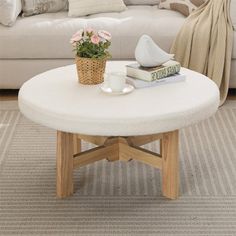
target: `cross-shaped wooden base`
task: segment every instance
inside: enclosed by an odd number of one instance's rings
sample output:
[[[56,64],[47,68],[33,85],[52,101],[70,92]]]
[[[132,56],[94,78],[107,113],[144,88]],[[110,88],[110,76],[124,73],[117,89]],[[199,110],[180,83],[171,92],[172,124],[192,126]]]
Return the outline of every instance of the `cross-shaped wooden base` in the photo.
[[[115,161],[119,160],[126,161],[133,159],[163,170],[162,171],[162,192],[164,196],[171,199],[175,199],[178,197],[179,183],[178,151],[178,131],[176,131],[158,134],[141,136],[117,137],[92,136],[67,133],[59,131],[57,133],[57,196],[61,198],[67,197],[73,194],[73,170],[76,168],[104,159],[111,161]],[[140,147],[140,146],[156,140],[160,140],[160,154],[149,151]],[[91,149],[87,151],[81,152],[81,139],[92,143],[98,145],[98,147]]]

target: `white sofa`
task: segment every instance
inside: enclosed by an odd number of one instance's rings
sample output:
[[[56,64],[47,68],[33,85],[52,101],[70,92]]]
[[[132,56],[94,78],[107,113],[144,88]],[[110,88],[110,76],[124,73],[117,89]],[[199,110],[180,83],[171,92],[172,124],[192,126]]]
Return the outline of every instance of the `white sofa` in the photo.
[[[140,36],[145,33],[149,35],[164,49],[168,51],[177,33],[186,18],[179,13],[174,11],[157,9],[157,6],[141,5],[128,6],[126,11],[119,13],[109,13],[97,14],[82,18],[70,18],[67,16],[68,12],[62,12],[37,15],[29,17],[19,17],[13,27],[5,27],[0,24],[0,89],[18,89],[27,80],[37,74],[56,67],[74,63],[73,62],[74,55],[69,41],[72,34],[81,28],[90,27],[107,30],[111,32],[113,36],[111,50],[113,59],[133,59],[135,46]],[[232,66],[230,84],[230,88],[236,88],[236,44],[235,42],[232,57]],[[234,39],[236,43],[236,31]]]

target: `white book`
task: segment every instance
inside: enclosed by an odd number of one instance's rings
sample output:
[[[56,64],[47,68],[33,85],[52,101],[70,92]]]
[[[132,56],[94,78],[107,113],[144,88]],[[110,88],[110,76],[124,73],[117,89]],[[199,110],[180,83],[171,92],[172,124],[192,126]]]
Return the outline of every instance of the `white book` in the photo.
[[[159,80],[151,81],[145,81],[129,77],[128,76],[126,80],[128,84],[132,85],[136,88],[142,88],[153,87],[165,84],[178,82],[185,81],[186,77],[184,74],[180,74],[178,73],[173,75]]]

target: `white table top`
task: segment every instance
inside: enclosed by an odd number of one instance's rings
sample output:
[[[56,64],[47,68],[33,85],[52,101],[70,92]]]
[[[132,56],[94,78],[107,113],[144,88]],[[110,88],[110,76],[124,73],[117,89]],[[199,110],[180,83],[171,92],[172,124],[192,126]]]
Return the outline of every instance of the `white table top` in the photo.
[[[72,65],[51,70],[36,76],[24,84],[20,90],[19,95],[19,106],[22,113],[27,117],[35,122],[49,127],[61,131],[91,135],[122,136],[141,135],[158,133],[172,131],[195,123],[207,118],[217,111],[219,103],[219,91],[215,83],[206,77],[198,73],[183,68],[180,72],[187,75],[186,81],[163,85],[156,87],[140,89],[136,89],[133,93],[125,95],[111,95],[105,94],[100,90],[99,85],[88,86],[79,84],[78,82],[75,65]],[[131,61],[107,62],[107,71],[125,71],[125,65]]]

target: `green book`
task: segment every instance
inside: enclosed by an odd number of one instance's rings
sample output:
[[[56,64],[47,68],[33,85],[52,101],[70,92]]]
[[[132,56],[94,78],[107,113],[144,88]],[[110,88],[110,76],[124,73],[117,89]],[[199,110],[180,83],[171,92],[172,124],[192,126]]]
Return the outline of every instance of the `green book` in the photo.
[[[142,80],[147,81],[153,81],[162,79],[174,74],[179,73],[181,67],[180,63],[172,60],[169,61],[160,66],[154,67],[148,68],[150,67],[141,67],[139,63],[135,63],[128,65],[126,65],[126,70],[127,76]]]

